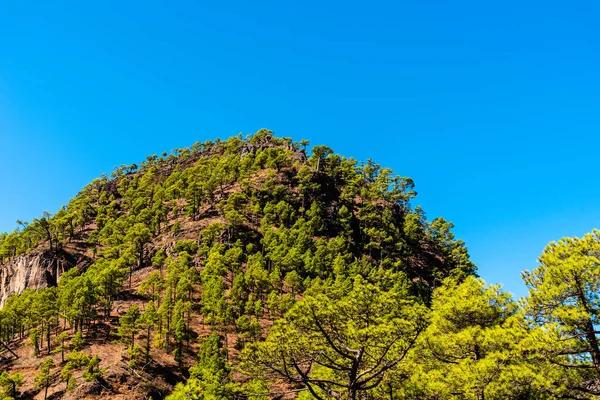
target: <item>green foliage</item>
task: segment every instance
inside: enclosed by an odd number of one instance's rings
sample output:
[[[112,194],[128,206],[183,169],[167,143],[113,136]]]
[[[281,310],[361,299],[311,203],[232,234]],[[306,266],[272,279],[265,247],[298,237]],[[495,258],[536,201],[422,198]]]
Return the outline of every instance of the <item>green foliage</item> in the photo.
[[[84,347],[85,343],[83,337],[82,331],[78,330],[75,334],[71,340],[71,349],[74,351],[78,351],[82,349]]]
[[[128,348],[128,354],[130,361],[128,362],[128,366],[133,369],[137,369],[140,365],[143,360],[143,356],[145,352],[143,348],[137,344],[133,346]]]
[[[531,272],[525,271],[523,275],[530,290],[525,309],[530,322],[534,328],[529,344],[536,353],[535,361],[539,363],[546,361],[556,368],[547,369],[546,374],[555,377],[553,392],[561,396],[577,396],[584,399],[591,395],[600,395],[600,390],[590,383],[600,379],[600,354],[598,330],[600,307],[600,231],[596,230],[580,238],[564,238],[557,242],[550,243],[545,249],[539,260],[539,266]],[[559,366],[559,371],[554,370]]]
[[[47,398],[47,393],[48,387],[54,382],[54,377],[50,370],[55,366],[52,358],[48,357],[42,363],[39,368],[39,373],[34,377],[35,387],[38,390],[44,390],[44,400]]]
[[[153,271],[141,284],[138,290],[139,293],[148,297],[153,301],[158,301],[161,293],[164,288],[165,284],[164,280],[161,275],[160,271]]]
[[[232,389],[230,385],[230,367],[226,360],[220,336],[214,333],[204,339],[198,351],[198,360],[195,366],[190,369],[190,377],[185,384],[178,384],[173,393],[167,398],[171,400],[195,399],[198,400],[224,400],[232,397]]]
[[[62,369],[60,373],[60,380],[65,383],[66,386],[65,391],[68,392],[72,391],[76,386],[76,380],[74,376],[73,375],[73,365],[68,363],[62,368]]]
[[[509,398],[541,398],[541,392],[532,397],[531,392],[535,383],[535,377],[521,367],[523,361],[518,343],[526,337],[527,331],[521,323],[516,304],[507,293],[502,292],[498,286],[486,286],[482,280],[470,277],[460,284],[450,279],[434,293],[429,325],[420,339],[417,349],[412,355],[412,365],[405,371],[405,375],[413,375],[409,384],[393,378],[381,386],[409,396],[426,399],[451,398],[459,393],[466,398],[504,399]]]
[[[65,345],[66,340],[70,337],[69,336],[67,332],[62,332],[56,336],[56,341],[58,345],[58,346],[55,351],[57,352],[61,352],[61,361],[64,362],[65,360],[64,355],[67,348]]]
[[[30,330],[29,335],[29,344],[33,346],[34,354],[34,356],[38,357],[40,352],[39,349],[40,334],[40,330],[39,328],[35,328]]]
[[[174,329],[173,336],[176,342],[176,347],[174,352],[175,360],[178,364],[181,369],[183,362],[183,349],[184,341],[188,338],[188,333],[187,328],[185,322],[185,305],[183,300],[179,300],[175,305],[173,312],[173,323]]]
[[[310,293],[287,313],[283,319],[277,321],[265,342],[248,344],[242,356],[243,367],[255,374],[273,378],[278,376],[289,382],[305,385],[314,397],[327,396],[339,398],[344,394],[353,399],[362,392],[369,391],[399,367],[425,327],[426,309],[420,305],[400,286],[385,291],[357,276],[347,285],[325,285],[313,288]],[[404,277],[400,275],[396,277],[400,282]]]
[[[289,287],[292,291],[292,295],[296,292],[300,291],[302,288],[302,281],[300,276],[295,270],[287,273],[284,279],[284,281],[285,285]]]
[[[61,371],[60,376],[61,381],[65,382],[67,391],[73,390],[76,385],[76,379],[74,375],[74,371],[82,370],[82,376],[85,382],[89,382],[96,381],[102,377],[105,371],[105,368],[100,368],[100,359],[97,355],[91,356],[89,354],[75,351],[67,354],[67,362]]]
[[[142,328],[146,330],[146,346],[145,348],[146,362],[149,362],[150,358],[151,340],[151,334],[160,320],[159,314],[158,314],[153,301],[151,301],[147,304],[146,308],[141,316],[141,320]]]
[[[191,255],[196,253],[198,249],[198,245],[195,241],[191,240],[181,240],[183,241],[178,241],[175,245],[173,249],[173,252],[178,253],[185,252]]]
[[[101,359],[95,354],[89,361],[86,366],[85,370],[84,370],[82,375],[84,379],[84,381],[89,382],[95,381],[99,379],[104,374],[104,369],[100,368],[99,366]]]
[[[0,393],[0,400],[4,400],[15,399],[19,398],[19,387],[23,384],[24,378],[22,374],[18,373],[11,374],[4,370],[0,375],[0,387],[2,387],[2,391]]]
[[[121,317],[119,321],[120,325],[118,333],[122,341],[130,347],[133,347],[135,344],[135,335],[139,332],[140,328],[141,320],[141,314],[137,305],[133,303],[129,308],[123,317]]]

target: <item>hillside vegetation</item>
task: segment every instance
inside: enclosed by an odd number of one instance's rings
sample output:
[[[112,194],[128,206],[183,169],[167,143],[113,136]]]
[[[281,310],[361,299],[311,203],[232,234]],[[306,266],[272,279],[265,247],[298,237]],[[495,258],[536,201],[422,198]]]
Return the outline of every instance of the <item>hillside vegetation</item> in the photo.
[[[523,273],[531,295],[518,303],[496,286],[488,286],[478,277],[463,242],[454,238],[451,223],[441,218],[428,220],[422,209],[410,205],[416,194],[412,180],[370,161],[363,163],[337,155],[327,146],[315,146],[307,155],[307,142],[274,137],[270,131],[262,130],[247,138],[238,136],[147,157],[143,164],[116,167],[112,174],[95,179],[54,216],[47,213],[29,223],[18,221],[18,230],[0,236],[0,262],[4,270],[29,257],[60,260],[71,268],[40,286],[12,294],[0,310],[0,398],[219,399],[592,399],[600,395],[600,351],[597,337],[600,272],[600,232],[548,245],[535,271]]]

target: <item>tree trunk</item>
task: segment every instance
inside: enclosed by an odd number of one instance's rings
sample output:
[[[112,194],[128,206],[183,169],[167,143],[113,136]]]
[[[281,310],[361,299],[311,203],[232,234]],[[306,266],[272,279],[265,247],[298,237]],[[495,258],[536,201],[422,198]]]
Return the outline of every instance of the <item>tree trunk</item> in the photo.
[[[169,352],[170,331],[170,316],[167,316],[167,322],[166,333],[165,348],[166,352]]]
[[[355,389],[354,388],[350,388],[348,391],[348,400],[356,400],[356,394],[357,394]]]
[[[598,341],[595,333],[595,329],[592,320],[588,318],[584,323],[584,334],[589,346],[590,353],[592,357],[593,365],[599,375],[600,373],[600,349]],[[576,292],[578,299],[586,312],[587,312],[589,316],[593,314],[588,304],[588,299],[587,299],[581,284],[578,279],[575,279],[576,287]]]
[[[0,341],[0,345],[6,349],[13,355],[16,357],[14,358],[19,358],[17,354],[12,351],[3,341]]]
[[[50,324],[48,324],[47,329],[47,336],[46,334],[47,342],[47,354],[50,354],[51,350],[51,343],[50,339],[51,335],[51,328]]]
[[[600,351],[598,341],[595,333],[593,324],[590,320],[586,321],[585,334],[587,340],[589,344],[591,354],[593,363],[596,370],[600,375]]]
[[[147,364],[150,360],[150,349],[151,331],[150,326],[148,326],[147,330],[147,334],[146,353],[146,362]]]

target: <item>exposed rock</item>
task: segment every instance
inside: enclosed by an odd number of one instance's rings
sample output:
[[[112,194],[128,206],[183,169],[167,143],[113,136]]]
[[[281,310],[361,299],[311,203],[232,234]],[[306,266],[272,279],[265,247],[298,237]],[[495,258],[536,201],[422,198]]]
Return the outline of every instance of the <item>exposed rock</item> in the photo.
[[[120,383],[118,384],[123,384],[128,381],[127,380],[130,374],[127,370],[122,367],[118,365],[114,366],[112,366],[106,375],[106,379],[110,381]]]
[[[299,162],[303,164],[307,162],[307,158],[306,153],[304,150],[296,150],[292,155],[292,160]]]
[[[253,154],[260,150],[263,150],[269,148],[273,148],[281,146],[286,150],[295,152],[297,150],[293,144],[289,142],[284,142],[280,144],[272,139],[274,138],[270,135],[266,135],[260,142],[252,143],[248,142],[243,144],[241,151],[241,156],[242,158],[249,154]]]
[[[76,387],[73,391],[66,394],[62,399],[65,400],[74,400],[83,399],[89,396],[98,395],[102,392],[102,387],[99,383],[95,382],[86,382]]]
[[[14,258],[4,265],[0,266],[0,309],[11,294],[16,293],[20,293],[29,288],[35,289],[56,286],[62,274],[76,265],[77,261],[76,257],[64,251],[53,252],[47,251],[18,256]]]
[[[136,392],[140,394],[140,399],[155,399],[157,400],[164,399],[173,389],[165,385],[161,385],[157,382],[141,382],[136,388]]]

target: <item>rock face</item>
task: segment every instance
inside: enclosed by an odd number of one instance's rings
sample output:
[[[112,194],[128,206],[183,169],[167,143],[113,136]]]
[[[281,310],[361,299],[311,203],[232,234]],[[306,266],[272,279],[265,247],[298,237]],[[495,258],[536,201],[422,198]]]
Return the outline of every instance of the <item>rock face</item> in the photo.
[[[56,253],[47,251],[46,252],[32,253],[15,257],[6,264],[0,267],[0,308],[4,305],[9,296],[15,293],[20,293],[28,288],[35,289],[56,286],[62,273],[77,265],[76,257],[66,252],[62,251]]]

